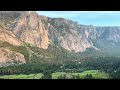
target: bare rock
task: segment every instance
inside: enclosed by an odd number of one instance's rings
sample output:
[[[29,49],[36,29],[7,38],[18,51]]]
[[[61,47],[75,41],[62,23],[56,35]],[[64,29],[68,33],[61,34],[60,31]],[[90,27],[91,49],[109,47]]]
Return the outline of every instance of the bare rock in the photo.
[[[16,38],[16,37],[12,32],[5,29],[1,27],[0,28],[0,41],[7,42],[13,45],[20,46],[22,46],[23,45],[21,41]]]
[[[49,40],[47,30],[45,28],[45,24],[41,22],[41,20],[38,15],[38,14],[34,12],[30,12],[32,13],[26,14],[21,16],[16,23],[16,26],[12,29],[15,31],[13,31],[17,37],[21,40],[30,44],[34,46],[36,46],[40,48],[47,49],[49,44]]]
[[[0,66],[8,66],[14,64],[22,64],[26,62],[25,59],[24,55],[21,54],[10,50],[6,48],[0,48]]]

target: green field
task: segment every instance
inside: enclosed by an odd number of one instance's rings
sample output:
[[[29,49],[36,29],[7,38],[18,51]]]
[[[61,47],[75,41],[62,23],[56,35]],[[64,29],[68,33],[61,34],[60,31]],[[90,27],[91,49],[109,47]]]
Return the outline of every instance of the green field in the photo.
[[[0,79],[39,79],[44,75],[41,73],[37,73],[39,74],[31,74],[27,75],[23,74],[17,75],[8,75],[0,76]]]
[[[78,75],[79,74],[80,77],[83,78],[88,74],[90,74],[94,77],[92,78],[100,78],[98,79],[102,78],[100,79],[105,79],[109,78],[109,74],[102,72],[97,71],[99,70],[87,70],[89,71],[85,71],[80,73],[70,73],[61,72],[57,72],[52,74],[52,79],[59,79],[57,78],[61,75],[67,74],[65,75],[69,78],[73,75]]]
[[[52,79],[59,79],[57,78],[61,75],[67,74],[65,75],[69,78],[73,77],[71,76],[73,75],[78,75],[79,74],[80,77],[83,78],[88,74],[90,74],[94,77],[92,78],[105,79],[109,78],[109,74],[102,72],[97,71],[99,70],[87,70],[89,71],[85,71],[80,73],[71,73],[60,72],[52,73]],[[40,78],[44,75],[41,73],[37,73],[39,74],[32,74],[26,75],[28,74],[13,75],[8,75],[0,76],[0,79],[42,79]]]

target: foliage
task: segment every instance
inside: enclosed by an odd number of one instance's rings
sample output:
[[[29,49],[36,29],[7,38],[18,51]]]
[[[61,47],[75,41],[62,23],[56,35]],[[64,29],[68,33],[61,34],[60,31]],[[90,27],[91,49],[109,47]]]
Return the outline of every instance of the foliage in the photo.
[[[77,73],[72,73],[58,72],[52,73],[52,79],[98,79],[96,78],[101,79],[108,79],[109,78],[109,74],[102,72],[97,71],[99,70],[88,70],[80,73],[79,72]],[[64,76],[65,74],[66,76],[67,77]]]
[[[6,47],[13,51],[20,53],[24,55],[27,62],[29,59],[29,54],[25,46],[15,46],[6,42],[0,42],[0,49],[2,47]]]
[[[46,71],[46,69],[43,73],[43,75],[42,79],[52,79],[52,75],[51,71]]]
[[[43,75],[42,73],[39,73],[35,74],[27,74],[29,75],[25,74],[15,75],[8,75],[0,76],[0,79],[40,79],[44,76]]]
[[[112,78],[119,78],[120,68],[120,58],[118,57],[105,57],[101,56],[93,57],[88,57],[80,58],[80,54],[77,53],[77,54],[70,52],[69,52],[61,47],[55,46],[50,44],[48,49],[41,49],[36,47],[30,46],[28,43],[27,46],[15,46],[5,42],[0,42],[0,47],[7,47],[16,52],[22,53],[25,57],[28,62],[25,64],[15,66],[1,67],[0,70],[0,75],[6,75],[19,74],[23,73],[21,74],[39,73],[44,73],[46,77],[50,76],[50,74],[46,73],[46,74],[43,72],[48,71],[51,73],[58,72],[73,73],[77,73],[77,74],[87,70],[95,70],[99,70],[99,72],[106,72],[104,73],[100,73],[94,74],[92,73],[92,77],[96,78],[95,77]],[[26,47],[29,47],[34,53],[31,54],[31,60],[29,60],[29,52]],[[76,78],[76,75],[72,77],[75,78]],[[110,75],[106,75],[107,72]],[[89,74],[88,76],[85,77],[89,77]],[[86,75],[85,73],[84,77]],[[94,71],[90,71],[92,72]],[[46,75],[48,74],[48,76]],[[52,75],[54,75],[53,73]],[[61,77],[62,79],[62,76]]]

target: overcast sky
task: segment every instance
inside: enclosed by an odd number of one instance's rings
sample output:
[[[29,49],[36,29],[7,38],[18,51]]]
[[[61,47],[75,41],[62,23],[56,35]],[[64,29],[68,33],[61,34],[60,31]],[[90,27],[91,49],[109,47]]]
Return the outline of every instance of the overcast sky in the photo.
[[[38,11],[36,12],[40,15],[44,15],[50,17],[60,17],[68,19],[75,21],[78,21],[79,24],[91,25],[102,26],[120,26],[120,11]]]

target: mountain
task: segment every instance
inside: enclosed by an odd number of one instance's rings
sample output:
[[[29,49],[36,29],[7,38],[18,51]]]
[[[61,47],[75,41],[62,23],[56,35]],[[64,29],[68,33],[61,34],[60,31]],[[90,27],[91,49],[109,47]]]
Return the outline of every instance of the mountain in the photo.
[[[26,62],[25,59],[24,55],[20,53],[16,52],[14,50],[10,50],[15,48],[11,48],[7,46],[11,46],[6,44],[8,43],[14,46],[17,47],[23,46],[23,43],[19,40],[18,40],[14,34],[10,31],[9,31],[2,27],[0,27],[0,66],[7,66],[17,64],[23,63],[22,64]],[[7,43],[5,43],[6,41]]]
[[[46,58],[46,62],[50,60],[57,60],[64,56],[63,60],[65,59],[67,61],[68,56],[70,60],[75,60],[79,53],[81,54],[87,55],[93,53],[94,55],[97,51],[98,56],[99,54],[98,53],[103,53],[111,54],[109,55],[115,54],[119,55],[120,49],[120,27],[102,27],[90,25],[86,25],[78,24],[78,22],[61,18],[52,18],[40,15],[39,16],[36,12],[26,11],[1,11],[0,14],[0,40],[1,44],[0,49],[0,60],[1,62],[5,61],[6,62],[8,58],[7,58],[8,56],[11,62],[14,58],[15,61],[22,61],[23,64],[27,61],[31,60],[33,54],[37,56],[35,57],[41,60],[42,60]],[[13,52],[15,57],[16,56],[17,57],[11,58],[10,56]],[[2,53],[8,52],[7,56]],[[86,53],[88,54],[83,54]]]
[[[13,33],[21,40],[30,44],[36,46],[40,48],[47,49],[49,44],[48,32],[47,31],[45,28],[44,23],[42,23],[42,21],[41,17],[39,17],[37,13],[33,12],[29,13],[26,13],[21,15],[15,23],[14,21],[14,25],[16,25],[11,29],[13,29]]]

